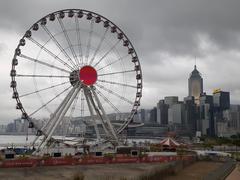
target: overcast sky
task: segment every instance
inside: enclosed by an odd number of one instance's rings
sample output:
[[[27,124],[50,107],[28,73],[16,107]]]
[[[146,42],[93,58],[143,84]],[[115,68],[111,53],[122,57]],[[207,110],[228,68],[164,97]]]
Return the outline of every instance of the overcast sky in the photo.
[[[16,47],[20,38],[31,25],[39,19],[49,13],[61,9],[76,8],[89,10],[100,14],[111,20],[123,30],[132,42],[138,54],[143,72],[144,86],[141,108],[150,108],[156,105],[158,100],[171,95],[177,95],[181,99],[188,94],[187,82],[189,74],[193,69],[195,58],[196,56],[198,69],[201,73],[204,81],[204,91],[211,95],[213,89],[220,88],[225,91],[230,91],[232,104],[240,103],[240,87],[239,83],[240,71],[240,13],[239,9],[240,5],[240,0],[37,0],[1,0],[0,5],[0,100],[0,124],[9,122],[21,114],[15,110],[15,101],[11,99],[12,91],[9,86],[10,80],[9,72],[11,68],[11,61]]]

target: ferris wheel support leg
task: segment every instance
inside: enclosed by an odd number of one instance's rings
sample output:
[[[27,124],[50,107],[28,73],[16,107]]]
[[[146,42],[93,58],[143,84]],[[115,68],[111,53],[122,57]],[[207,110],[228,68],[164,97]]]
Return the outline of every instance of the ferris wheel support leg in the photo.
[[[32,144],[33,148],[34,147],[36,142],[39,138],[41,136],[36,136],[33,141]]]
[[[102,125],[105,132],[107,136],[110,136],[111,135],[109,131],[106,126],[106,121],[102,116],[99,111],[99,110],[96,106],[92,97],[92,94],[89,88],[87,87],[85,87],[86,96],[86,98],[87,96],[90,101],[92,105],[92,106],[94,109],[99,118],[102,122]]]
[[[66,113],[75,97],[75,93],[76,94],[76,96],[79,91],[80,87],[77,88],[79,90],[76,90],[76,86],[67,94],[67,95],[63,101],[54,113],[54,114],[50,120],[52,123],[49,124],[51,125],[46,128],[48,128],[45,133],[46,134],[44,138],[38,147],[39,148],[35,151],[37,152],[41,151],[46,145],[48,141],[49,141],[52,136],[52,135],[56,128],[62,118]],[[67,109],[66,107],[69,103],[69,107]],[[71,102],[71,103],[68,102],[72,101]],[[64,115],[63,113],[64,111]]]
[[[45,147],[46,143],[50,140],[56,128],[63,119],[65,115],[69,109],[75,99],[81,88],[80,85],[75,91],[71,97],[69,101],[66,105],[61,113],[61,114],[59,118],[57,118],[56,122],[53,127],[50,131],[43,147]]]
[[[44,137],[43,139],[38,146],[38,147],[34,153],[32,154],[36,154],[39,153],[39,152],[41,148],[45,142],[48,136],[50,130],[53,126],[53,125],[56,121],[57,118],[59,118],[60,114],[63,109],[64,106],[66,106],[66,102],[68,102],[73,93],[75,89],[74,87],[67,95],[62,102],[58,107],[54,113],[50,118],[50,119],[47,124],[49,125],[45,127],[47,128],[46,131],[44,133]]]
[[[94,116],[93,109],[89,99],[87,90],[84,88],[84,92],[86,99],[87,104],[92,118],[94,125],[95,133],[96,131],[97,141],[99,142],[101,138],[100,135],[99,130],[97,126],[96,118]]]
[[[92,85],[91,90],[92,92],[95,99],[96,99],[98,106],[100,109],[103,115],[106,120],[108,126],[110,130],[112,135],[113,135],[115,141],[118,143],[118,138],[114,129],[112,125],[108,116],[107,116],[105,111],[101,103],[100,102],[100,101],[97,95],[93,86]]]
[[[59,112],[60,109],[69,97],[70,96],[66,96],[65,98],[58,107],[55,111],[51,116],[49,120],[44,125],[41,129],[41,131],[44,131],[46,128],[46,132],[49,128],[50,127],[55,123],[52,122],[54,117],[56,116],[57,112]],[[36,142],[39,138],[41,136],[36,136],[32,143],[33,148]],[[69,94],[73,93],[73,88],[69,93]]]
[[[61,117],[56,118],[56,122],[50,131],[47,138],[46,139],[43,144],[41,149],[39,150],[41,150],[45,147],[46,147],[47,142],[50,140],[56,128],[62,120],[69,109],[74,100],[79,92],[81,88],[80,86],[79,86],[72,95],[69,100],[66,104],[64,108],[63,107],[63,111],[61,111],[60,116]]]
[[[61,113],[67,104],[74,93],[76,89],[76,86],[72,88],[72,89],[64,99],[63,101],[56,110],[53,114],[50,121],[47,121],[50,123],[48,123],[49,125],[47,126],[46,133],[48,135],[56,123],[57,120],[61,114]]]

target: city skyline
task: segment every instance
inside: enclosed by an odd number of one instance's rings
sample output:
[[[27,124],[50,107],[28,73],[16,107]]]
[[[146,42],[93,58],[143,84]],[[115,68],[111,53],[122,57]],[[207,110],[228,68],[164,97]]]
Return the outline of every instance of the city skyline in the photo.
[[[120,2],[108,3],[111,1],[102,1],[101,4],[96,1],[84,1],[80,3],[77,1],[69,1],[68,7],[65,6],[66,2],[62,1],[57,4],[53,1],[50,3],[46,1],[36,2],[28,1],[24,1],[18,6],[12,5],[18,1],[9,1],[0,3],[1,10],[0,40],[1,76],[0,95],[1,101],[0,110],[0,116],[1,122],[6,124],[15,118],[19,117],[20,113],[15,110],[15,101],[11,99],[12,90],[9,88],[10,80],[9,73],[14,50],[20,38],[29,27],[36,21],[44,15],[54,10],[71,7],[76,7],[95,11],[106,16],[118,24],[126,33],[129,37],[137,51],[141,64],[143,72],[143,97],[141,103],[141,108],[149,108],[154,106],[158,100],[166,96],[176,95],[181,99],[186,96],[188,91],[187,82],[189,75],[193,68],[195,56],[197,57],[197,66],[202,75],[204,82],[203,90],[208,94],[212,94],[212,90],[216,88],[220,88],[224,91],[229,91],[231,95],[231,104],[240,104],[239,87],[237,79],[239,75],[238,68],[240,64],[238,60],[240,52],[239,40],[240,28],[236,20],[240,14],[236,7],[239,7],[235,1],[221,2],[213,0],[210,2],[206,1],[196,2],[184,0],[172,3],[157,1],[150,1],[146,8],[146,2],[142,1]],[[26,7],[30,8],[28,12],[22,13]],[[43,10],[38,10],[37,6],[44,6]],[[202,6],[204,7],[204,11],[198,9]],[[124,8],[124,15],[120,10]],[[135,5],[135,9],[130,8]],[[134,10],[134,16],[131,15]]]

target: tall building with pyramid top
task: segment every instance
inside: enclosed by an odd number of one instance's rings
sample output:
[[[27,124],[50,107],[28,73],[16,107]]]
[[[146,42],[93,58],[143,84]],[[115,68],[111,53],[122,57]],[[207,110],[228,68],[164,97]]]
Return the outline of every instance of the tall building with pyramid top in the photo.
[[[203,80],[201,76],[201,73],[197,70],[197,66],[195,64],[194,69],[193,71],[192,71],[188,80],[188,87],[189,91],[188,95],[191,96],[192,96],[195,98],[195,102],[198,106],[199,104],[200,95],[203,93]]]

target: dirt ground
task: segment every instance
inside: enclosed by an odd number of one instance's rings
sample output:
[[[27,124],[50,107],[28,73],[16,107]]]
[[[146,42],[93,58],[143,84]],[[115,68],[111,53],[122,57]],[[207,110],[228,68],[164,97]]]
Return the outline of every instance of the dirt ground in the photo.
[[[223,163],[211,162],[206,162],[202,161],[204,162],[197,162],[187,167],[178,173],[177,175],[171,176],[164,178],[164,180],[200,180],[210,172],[219,167]]]
[[[113,164],[95,165],[73,166],[64,166],[44,167],[22,168],[0,169],[0,180],[56,180],[73,180],[74,175],[81,173],[85,174],[85,180],[114,180],[121,179],[122,177],[130,179],[139,175],[150,172],[152,169],[159,168],[163,167],[167,165],[167,163],[148,163],[146,164],[143,163],[139,164]]]
[[[0,180],[74,180],[74,175],[79,174],[84,174],[85,177],[84,180],[118,180],[124,177],[124,178],[129,179],[133,179],[137,177],[150,172],[154,169],[158,169],[163,168],[169,164],[167,163],[143,163],[139,164],[108,164],[100,165],[65,166],[43,167],[22,168],[0,169]],[[220,166],[223,163],[209,162],[197,162],[187,167],[181,171],[176,175],[169,176],[164,178],[164,180],[199,180],[207,174]],[[229,180],[235,180],[234,178]]]

